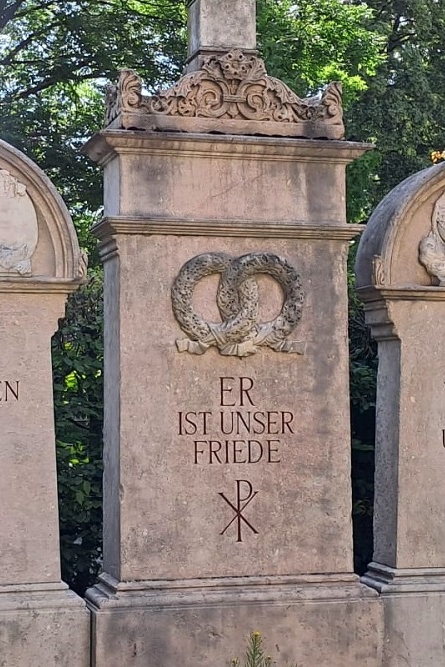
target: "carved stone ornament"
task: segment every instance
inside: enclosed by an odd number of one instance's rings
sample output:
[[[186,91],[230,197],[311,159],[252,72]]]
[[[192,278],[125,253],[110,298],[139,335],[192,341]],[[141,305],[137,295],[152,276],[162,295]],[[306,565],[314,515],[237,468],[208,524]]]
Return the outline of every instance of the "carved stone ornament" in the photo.
[[[428,273],[439,286],[445,286],[445,193],[443,193],[436,202],[433,211],[432,217],[431,230],[427,236],[422,239],[419,246],[419,261],[426,269]]]
[[[344,129],[342,114],[341,83],[337,82],[328,85],[322,95],[301,99],[291,89],[278,79],[268,76],[263,61],[236,48],[222,56],[212,56],[206,59],[201,70],[187,74],[172,87],[153,96],[143,96],[141,78],[132,70],[126,69],[121,72],[117,86],[109,86],[106,95],[106,126],[140,129],[178,129],[194,131],[225,131],[234,133],[296,136],[312,138],[344,139]],[[193,118],[209,121],[193,127],[179,121]],[[164,122],[156,124],[156,117],[159,121],[163,116]]]
[[[36,213],[34,206],[26,191],[26,186],[20,182],[6,170],[0,169],[0,274],[12,274],[27,275],[31,274],[31,258],[35,251],[38,239],[38,225]]]
[[[373,258],[373,282],[376,287],[384,287],[386,280],[385,269],[383,261],[381,256],[375,255]]]
[[[88,257],[87,253],[83,250],[81,250],[79,256],[78,268],[77,273],[77,277],[83,280],[85,280],[87,277],[88,261]]]
[[[181,269],[172,289],[172,304],[174,314],[182,329],[190,338],[175,341],[180,352],[188,351],[193,354],[202,354],[215,345],[223,355],[243,357],[255,354],[261,346],[266,346],[278,352],[303,354],[304,346],[301,342],[285,340],[297,325],[301,317],[304,297],[299,276],[295,270],[285,259],[273,254],[262,252],[255,252],[235,258],[225,253],[207,253],[198,255],[187,262]],[[207,322],[193,310],[192,299],[195,286],[200,279],[216,273],[221,274],[217,295],[217,303],[222,319],[221,323]],[[256,274],[266,274],[275,279],[281,286],[284,294],[284,300],[280,314],[273,321],[262,323],[258,321],[258,282],[252,277]]]

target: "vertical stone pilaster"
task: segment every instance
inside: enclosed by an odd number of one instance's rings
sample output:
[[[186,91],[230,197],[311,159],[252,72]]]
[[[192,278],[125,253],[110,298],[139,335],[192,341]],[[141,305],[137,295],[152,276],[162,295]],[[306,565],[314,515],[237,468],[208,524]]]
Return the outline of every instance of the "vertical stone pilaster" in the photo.
[[[89,667],[89,616],[85,604],[61,580],[51,355],[51,338],[63,314],[67,295],[78,287],[85,277],[86,263],[80,252],[72,223],[62,202],[44,174],[22,154],[4,142],[0,142],[0,420],[1,428],[0,543],[0,661],[9,667],[46,667],[57,664],[68,664],[72,667]]]
[[[260,629],[270,647],[279,646],[275,659],[289,665],[297,661],[312,667],[328,663],[335,654],[337,663],[353,667],[363,660],[378,667],[381,632],[379,599],[372,590],[360,584],[352,568],[346,261],[349,240],[361,230],[345,223],[344,165],[367,148],[361,144],[321,141],[300,140],[105,130],[90,141],[88,151],[104,166],[108,192],[119,188],[120,197],[109,201],[106,218],[95,226],[105,267],[106,376],[104,573],[99,584],[87,593],[95,625],[95,667],[144,666],[150,658],[164,667],[225,664],[232,656],[243,654],[248,633]]]
[[[234,48],[240,48],[247,52],[256,53],[256,0],[194,0],[190,4],[188,26],[189,35],[188,46],[188,72],[200,69],[204,58],[213,55],[221,55]]]
[[[255,55],[255,0],[196,0],[189,4],[189,72],[169,89],[146,97],[140,77],[126,69],[107,95],[106,128],[88,142],[84,150],[105,169],[105,218],[95,226],[105,267],[105,535],[104,574],[87,596],[94,616],[94,667],[144,667],[151,662],[167,667],[216,667],[244,654],[249,633],[261,630],[276,663],[380,667],[381,607],[376,592],[360,583],[352,568],[346,257],[349,241],[361,230],[345,222],[345,165],[369,149],[368,145],[344,142],[340,83],[332,83],[319,98],[299,99],[285,84],[267,75],[264,63]]]
[[[441,343],[444,332],[445,300],[441,269],[445,255],[441,217],[445,179],[443,166],[436,166],[414,175],[395,188],[374,211],[360,244],[356,263],[357,285],[365,303],[366,317],[373,336],[378,342],[379,362],[377,392],[374,544],[373,560],[362,580],[380,592],[385,611],[384,667],[397,667],[402,661],[421,667],[440,664],[443,658],[443,627],[445,618],[445,536],[441,528],[445,505],[442,480],[444,465],[444,441],[445,357]]]

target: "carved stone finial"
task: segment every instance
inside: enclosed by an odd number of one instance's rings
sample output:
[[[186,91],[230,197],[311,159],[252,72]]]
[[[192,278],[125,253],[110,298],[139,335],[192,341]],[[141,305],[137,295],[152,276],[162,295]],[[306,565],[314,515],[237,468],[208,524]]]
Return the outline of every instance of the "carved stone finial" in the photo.
[[[443,193],[436,202],[433,210],[431,226],[431,230],[427,236],[422,239],[419,246],[419,261],[426,269],[429,275],[437,282],[439,286],[445,286],[445,193]]]
[[[185,75],[174,86],[153,96],[142,96],[142,80],[131,70],[123,70],[117,86],[109,87],[107,94],[106,124],[113,128],[134,129],[149,129],[242,134],[274,135],[313,138],[344,139],[344,128],[342,116],[341,83],[331,83],[322,95],[301,99],[281,81],[267,75],[264,62],[256,56],[248,54],[237,48],[222,55],[207,58],[200,70]]]
[[[140,109],[142,105],[142,79],[131,69],[122,69],[119,78],[117,85],[110,85],[106,87],[106,98],[105,127],[109,124],[122,113],[134,111]]]

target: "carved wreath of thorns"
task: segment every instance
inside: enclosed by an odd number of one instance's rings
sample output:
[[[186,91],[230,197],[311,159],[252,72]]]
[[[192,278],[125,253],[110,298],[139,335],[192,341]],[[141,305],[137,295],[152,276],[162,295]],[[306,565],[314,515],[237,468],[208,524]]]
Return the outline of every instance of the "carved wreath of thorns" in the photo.
[[[303,343],[285,340],[297,325],[301,317],[304,297],[299,276],[296,271],[285,259],[273,254],[262,252],[254,252],[236,258],[224,253],[207,253],[196,256],[184,264],[172,288],[172,303],[174,314],[182,329],[190,338],[175,341],[180,352],[187,351],[194,354],[204,354],[211,346],[216,346],[221,354],[243,357],[256,353],[260,346],[267,346],[278,352],[303,354]],[[194,311],[192,304],[194,288],[200,279],[216,273],[221,274],[217,294],[217,303],[222,319],[222,323],[213,323],[205,320]],[[258,322],[258,283],[252,276],[263,273],[269,275],[277,281],[283,289],[284,301],[280,314],[274,319],[264,323]]]

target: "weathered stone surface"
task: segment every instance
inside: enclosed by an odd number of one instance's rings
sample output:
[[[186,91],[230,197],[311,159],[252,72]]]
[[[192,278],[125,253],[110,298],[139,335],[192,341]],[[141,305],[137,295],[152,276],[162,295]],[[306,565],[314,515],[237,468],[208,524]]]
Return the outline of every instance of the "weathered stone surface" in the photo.
[[[445,619],[443,613],[443,597],[445,593],[445,536],[440,528],[445,510],[442,476],[445,436],[443,409],[445,394],[445,359],[441,344],[445,318],[445,289],[438,284],[440,276],[430,264],[430,275],[425,268],[425,243],[435,242],[436,259],[440,261],[440,208],[445,186],[445,171],[442,164],[415,174],[393,190],[376,209],[361,240],[357,257],[357,285],[365,303],[366,317],[379,347],[379,364],[377,394],[374,557],[364,581],[381,592],[385,608],[386,645],[387,649],[384,665],[400,665],[402,660],[421,666],[439,664],[443,653],[442,630]]]
[[[152,654],[165,667],[176,665],[180,653],[184,664],[223,665],[236,651],[241,655],[248,631],[264,630],[283,651],[284,665],[298,659],[298,646],[308,667],[330,663],[333,651],[345,665],[379,665],[380,601],[352,575],[346,260],[348,241],[360,230],[345,224],[344,165],[368,147],[361,144],[123,132],[111,130],[97,136],[86,146],[92,157],[105,165],[106,218],[95,227],[105,268],[105,451],[104,578],[87,596],[94,614],[96,667],[127,662],[138,667]],[[261,344],[272,331],[282,336],[277,349]],[[364,642],[342,643],[343,629]],[[292,284],[280,283],[279,266]],[[314,636],[323,637],[316,652],[313,647]]]
[[[188,44],[188,71],[199,69],[202,64],[202,56],[207,56],[213,54],[221,54],[233,48],[241,48],[248,51],[256,51],[256,4],[255,0],[208,0],[195,0],[190,5],[189,11],[188,30],[189,39]]]
[[[108,351],[108,364],[120,363],[111,376],[120,376],[120,392],[106,384],[116,401],[109,409],[114,429],[126,445],[120,448],[120,494],[115,505],[106,509],[107,515],[121,516],[117,533],[111,536],[105,528],[105,539],[120,545],[119,563],[109,563],[105,554],[105,570],[124,580],[241,576],[252,574],[252,562],[258,575],[291,574],[306,572],[343,572],[352,570],[350,519],[350,467],[348,441],[347,369],[345,271],[341,264],[342,242],[290,242],[211,238],[204,241],[206,251],[242,255],[248,252],[272,250],[299,268],[306,297],[301,321],[293,337],[305,344],[305,355],[281,354],[265,347],[244,361],[222,355],[213,347],[201,356],[178,353],[176,340],[185,338],[172,312],[170,290],[181,266],[204,247],[200,237],[148,237],[127,234],[117,241],[120,270],[119,344]],[[220,493],[236,504],[237,480],[247,480],[258,494],[245,513],[254,530],[242,522],[242,546],[237,544],[236,522],[221,536],[234,511]],[[278,315],[281,304],[280,288],[269,277],[257,276],[261,294],[261,322]],[[215,283],[210,277],[197,287],[195,296],[196,310],[210,321],[217,321]],[[147,265],[154,290],[147,290]],[[239,495],[247,496],[250,488],[244,483]],[[329,437],[321,424],[329,424]],[[330,550],[321,548],[327,538]]]
[[[89,667],[90,619],[84,602],[63,584],[37,584],[39,585],[0,586],[0,667]]]
[[[84,603],[60,581],[59,535],[51,361],[51,338],[63,314],[66,296],[82,282],[86,269],[86,261],[79,249],[73,226],[65,206],[44,174],[22,154],[0,141],[0,308],[2,315],[0,326],[0,419],[1,426],[0,543],[0,664],[10,667],[42,666],[57,664],[73,667],[87,667],[89,647],[88,636],[89,617]],[[75,650],[71,650],[73,628],[80,640]]]
[[[293,667],[297,664],[306,665],[354,667],[361,665],[380,667],[383,625],[376,593],[364,586],[359,587],[352,576],[334,577],[326,575],[300,577],[291,581],[268,579],[262,581],[253,577],[243,579],[178,582],[176,587],[170,582],[153,582],[151,590],[142,591],[132,584],[119,586],[118,598],[98,591],[96,601],[100,609],[92,613],[96,637],[96,665],[142,667],[152,664],[213,667],[217,665],[228,665],[235,656],[244,659],[248,637],[252,631],[259,631],[263,636],[265,650],[279,667]]]
[[[236,137],[147,133],[112,130],[104,130],[89,141],[86,148],[90,156],[105,168],[104,214],[107,218],[115,216],[133,218],[132,228],[139,219],[161,223],[178,222],[178,232],[192,223],[196,223],[192,233],[199,236],[200,223],[213,223],[226,235],[226,225],[231,223],[235,229],[243,222],[250,226],[249,233],[244,226],[242,234],[246,236],[254,235],[258,224],[268,223],[261,231],[263,239],[271,235],[273,228],[285,234],[286,225],[316,226],[322,230],[328,226],[345,227],[346,204],[344,175],[345,163],[361,155],[369,146],[363,143],[300,140],[260,137]],[[319,196],[324,189],[337,193],[335,197]]]

